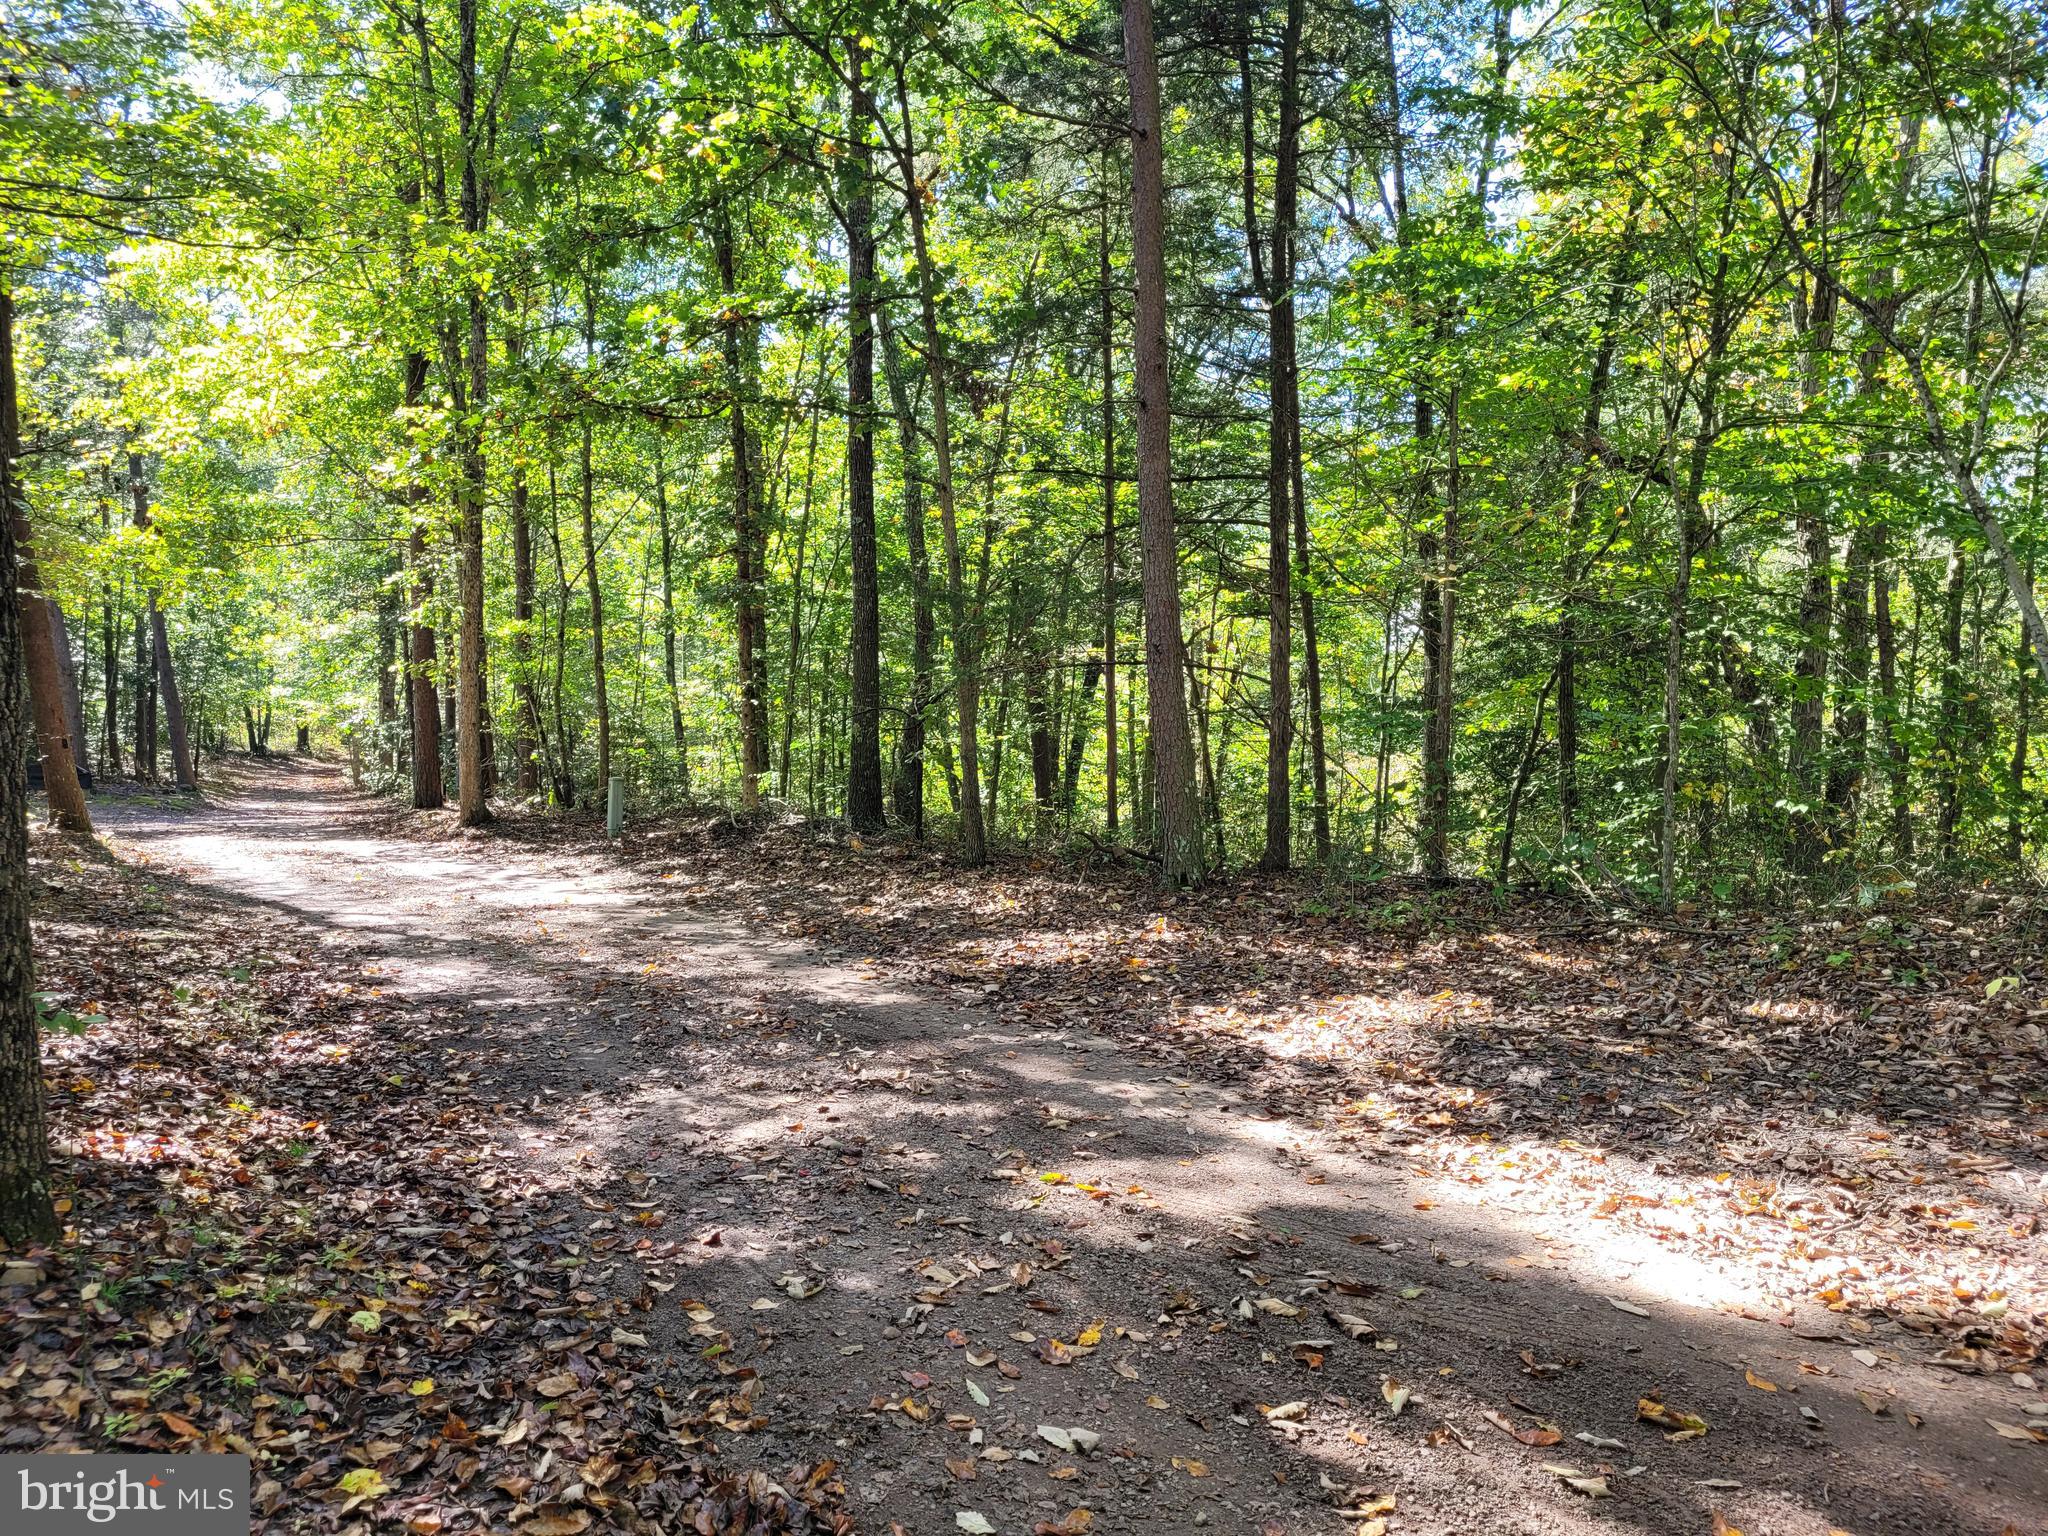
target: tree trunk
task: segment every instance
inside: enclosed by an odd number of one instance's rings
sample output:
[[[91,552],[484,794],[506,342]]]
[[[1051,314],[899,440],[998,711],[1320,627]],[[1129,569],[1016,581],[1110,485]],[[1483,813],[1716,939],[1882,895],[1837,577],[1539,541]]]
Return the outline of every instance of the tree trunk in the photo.
[[[1042,654],[1032,654],[1025,658],[1025,711],[1028,724],[1033,796],[1033,842],[1042,846],[1051,840],[1058,810],[1059,764],[1058,742],[1047,691],[1047,660]]]
[[[669,698],[672,730],[678,757],[680,793],[686,802],[691,796],[689,749],[679,683],[676,643],[676,626],[673,596],[673,543],[661,439],[657,438],[654,447],[655,497],[661,544],[662,601],[665,679]]]
[[[1960,820],[1964,766],[1961,746],[1962,680],[1962,622],[1968,570],[1963,543],[1959,538],[1952,543],[1945,585],[1941,640],[1943,661],[1935,754],[1941,776],[1937,830],[1941,857],[1951,861],[1956,853]]]
[[[850,711],[846,817],[856,833],[881,831],[885,821],[881,758],[880,606],[874,483],[873,407],[874,389],[873,286],[877,261],[873,222],[872,152],[868,140],[874,109],[863,82],[863,54],[858,42],[850,40],[846,50],[851,87],[848,124],[851,184],[847,201],[848,281],[852,312],[848,365],[848,432],[847,455],[850,566],[852,583],[849,646]]]
[[[1885,739],[1893,853],[1900,862],[1909,862],[1914,856],[1914,828],[1911,813],[1910,763],[1902,729],[1901,705],[1897,676],[1897,642],[1891,607],[1891,595],[1895,577],[1886,529],[1879,525],[1873,547],[1873,621],[1878,661],[1879,685]]]
[[[158,606],[156,592],[145,593],[145,610],[154,665],[155,695],[161,704],[164,730],[170,744],[176,787],[190,792],[197,787],[176,675],[168,639],[165,617]],[[134,526],[141,531],[152,527],[141,455],[132,451],[128,456],[128,474]]]
[[[72,652],[66,617],[58,600],[53,597],[46,601],[68,735],[74,751],[74,768],[81,787],[89,792],[94,788],[88,749],[90,739],[86,728],[78,668]]]
[[[433,593],[433,565],[428,556],[425,528],[421,520],[427,489],[416,483],[406,492],[412,519],[408,548],[412,569],[410,666],[408,670],[408,693],[412,725],[412,803],[415,809],[437,809],[445,804],[440,741],[440,714],[435,682],[436,644],[430,609]],[[403,400],[407,414],[416,410],[423,395],[428,366],[425,354],[416,352],[407,355]]]
[[[485,597],[483,563],[483,528],[486,486],[482,425],[487,403],[488,343],[485,296],[480,282],[473,275],[465,284],[467,323],[466,400],[463,377],[450,358],[451,402],[462,440],[458,573],[460,612],[458,643],[459,722],[457,740],[458,815],[461,826],[476,827],[491,821],[485,761]],[[477,119],[477,45],[479,0],[458,0],[457,113],[462,145],[461,214],[464,231],[473,241],[482,235],[488,221],[479,168],[482,130]]]
[[[1513,778],[1504,814],[1501,847],[1496,866],[1495,883],[1505,885],[1509,878],[1513,861],[1514,837],[1521,803],[1541,749],[1545,712],[1553,689],[1561,674],[1561,665],[1555,665],[1539,692],[1528,735]]]
[[[1102,656],[1091,656],[1086,664],[1078,701],[1074,704],[1071,715],[1071,725],[1062,772],[1059,806],[1062,815],[1072,817],[1077,805],[1079,776],[1085,751],[1090,706],[1096,687],[1106,672]]]
[[[400,622],[396,581],[403,567],[394,554],[380,573],[376,602],[378,649],[377,659],[378,705],[377,757],[380,768],[395,770],[397,765],[396,731],[398,678],[402,671],[397,651]]]
[[[1456,589],[1460,487],[1460,425],[1458,389],[1454,385],[1449,395],[1447,414],[1449,453],[1445,484],[1443,524],[1436,564],[1435,644],[1429,653],[1433,665],[1423,755],[1422,865],[1424,874],[1434,881],[1449,879],[1455,700],[1454,684],[1457,610]]]
[[[926,236],[924,185],[917,176],[906,81],[899,63],[896,83],[901,124],[898,156],[917,272],[919,304],[933,414],[934,478],[947,564],[947,592],[954,664],[962,861],[971,866],[983,864],[987,857],[979,775],[977,639],[967,601],[956,514],[944,339],[937,317],[935,278]]]
[[[413,731],[412,775],[413,805],[416,809],[438,809],[446,803],[441,762],[441,715],[436,681],[437,645],[428,610],[433,596],[433,565],[427,550],[425,530],[416,524],[409,538],[409,554],[413,570],[413,606],[411,660],[408,677]]]
[[[593,424],[586,410],[579,439],[579,521],[584,573],[589,589],[593,694],[597,734],[596,794],[600,799],[607,794],[611,769],[611,718],[606,665],[603,596],[594,531],[594,487]],[[595,371],[595,330],[596,296],[592,276],[586,271],[584,285],[584,338],[586,365]]]
[[[1661,822],[1659,846],[1659,891],[1662,908],[1669,912],[1675,904],[1677,824],[1677,791],[1682,765],[1682,681],[1688,638],[1689,603],[1693,560],[1706,539],[1701,499],[1715,419],[1710,404],[1703,412],[1682,479],[1674,475],[1676,514],[1673,586],[1670,592],[1664,672],[1664,758],[1661,777]],[[1709,388],[1713,387],[1713,368],[1709,367]]]
[[[1292,453],[1294,485],[1293,505],[1296,575],[1303,646],[1305,701],[1309,738],[1313,825],[1318,866],[1328,867],[1333,857],[1321,652],[1311,573],[1311,547],[1307,516],[1299,404],[1292,418],[1294,441]]]
[[[905,546],[910,572],[913,615],[911,687],[899,744],[894,796],[896,816],[919,840],[925,835],[924,778],[928,714],[933,694],[932,670],[937,633],[931,601],[931,571],[926,537],[923,469],[917,423],[904,380],[894,334],[883,315],[880,319],[884,372],[899,436]]]
[[[135,618],[133,641],[133,664],[135,668],[136,731],[137,735],[136,768],[138,780],[149,783],[157,782],[159,740],[157,705],[157,681],[153,658],[153,639],[146,611],[138,611]]]
[[[2025,822],[2026,780],[2031,738],[2031,686],[2033,674],[2027,663],[2027,638],[2023,622],[2017,638],[2015,655],[2016,673],[2015,736],[2010,765],[2007,855],[2014,865],[2022,863],[2025,853]],[[2037,438],[2033,480],[2034,498],[2038,500],[2040,464],[2040,442]],[[2029,551],[2026,576],[2032,582],[2034,571],[2034,557]]]
[[[43,790],[49,799],[49,820],[67,831],[92,831],[92,815],[78,777],[78,758],[87,737],[66,718],[66,697],[51,620],[56,603],[43,601],[43,583],[29,539],[29,495],[20,480],[20,407],[14,383],[14,295],[0,288],[0,514],[8,523],[8,555],[4,564],[15,612],[8,624],[12,646],[4,656],[9,667],[15,654],[26,669],[36,739],[43,766]],[[7,1011],[6,934],[0,931],[0,1015]],[[21,774],[18,759],[9,758],[6,773]],[[8,878],[8,866],[0,861],[0,882]],[[0,897],[0,925],[5,923],[4,897]],[[19,744],[8,736],[8,751]]]
[[[1795,806],[1791,816],[1788,862],[1795,872],[1812,873],[1818,870],[1825,847],[1820,772],[1823,715],[1831,636],[1832,550],[1824,494],[1818,487],[1802,487],[1795,493],[1795,517],[1805,570],[1798,609],[1800,644],[1795,664],[1788,769]]]
[[[1130,95],[1131,193],[1135,295],[1133,334],[1138,481],[1150,746],[1156,773],[1161,878],[1172,886],[1197,884],[1205,872],[1184,679],[1185,657],[1171,483],[1171,438],[1166,294],[1163,126],[1150,0],[1122,0],[1126,71]]]
[[[60,1232],[49,1188],[39,1012],[35,996],[30,921],[30,878],[28,869],[26,753],[34,728],[25,681],[22,608],[18,603],[0,602],[0,1239],[15,1248],[55,1241]],[[0,407],[0,582],[9,592],[23,589],[14,525],[22,504],[17,476],[19,430],[11,346],[12,297],[0,290]]]
[[[32,735],[48,735],[30,715],[24,631],[41,615],[44,642],[50,641],[46,614],[29,614],[21,602],[0,602],[0,1240],[16,1248],[57,1240],[57,1216],[49,1198],[49,1134],[43,1120],[43,1038],[35,996],[35,955],[29,939],[29,778],[26,755]],[[14,537],[15,524],[28,524],[20,480],[20,409],[14,395],[14,295],[0,288],[0,585],[8,592],[38,592],[34,575],[24,575]],[[78,795],[77,810],[84,814],[84,795]],[[69,787],[78,792],[76,771]],[[61,790],[50,801],[54,812]]]
[[[1869,607],[1871,579],[1871,549],[1875,530],[1865,524],[1851,531],[1836,599],[1839,621],[1839,665],[1835,681],[1834,734],[1824,796],[1828,842],[1834,847],[1848,847],[1856,840],[1867,755],[1870,648]]]
[[[1298,185],[1297,157],[1299,133],[1298,64],[1302,0],[1288,0],[1281,42],[1276,167],[1271,228],[1263,242],[1259,231],[1256,189],[1255,96],[1248,31],[1239,37],[1243,216],[1253,285],[1267,305],[1269,316],[1268,361],[1269,395],[1267,495],[1268,505],[1267,576],[1268,670],[1266,828],[1260,867],[1267,872],[1283,871],[1291,865],[1292,762],[1291,625],[1293,606],[1291,551],[1298,391],[1292,261]]]
[[[570,585],[567,575],[560,534],[558,483],[555,470],[550,464],[549,475],[550,543],[557,576],[558,599],[555,632],[552,702],[557,750],[550,769],[556,803],[566,810],[575,805],[574,756],[564,714],[564,694]]]
[[[1585,456],[1572,479],[1566,512],[1564,582],[1558,623],[1557,724],[1558,764],[1557,788],[1560,843],[1568,858],[1580,807],[1578,771],[1579,739],[1578,681],[1580,585],[1587,574],[1580,566],[1587,513],[1602,466],[1592,446],[1600,431],[1616,347],[1616,331],[1628,282],[1634,225],[1632,218],[1609,282],[1609,294],[1588,379],[1580,447]]]
[[[715,256],[728,313],[724,326],[735,539],[735,620],[741,696],[741,798],[743,807],[754,810],[760,803],[760,779],[766,767],[766,669],[765,559],[758,441],[748,416],[746,396],[754,377],[754,343],[749,327],[754,323],[739,313],[736,257],[729,212],[721,207],[713,221]]]
[[[102,637],[104,706],[102,727],[103,737],[102,769],[111,776],[118,777],[124,771],[119,734],[119,684],[121,661],[121,627],[118,615],[119,605],[111,588],[102,588]],[[103,531],[110,531],[112,526],[112,475],[110,469],[104,471],[101,515]]]
[[[157,677],[157,687],[164,718],[164,729],[170,745],[177,788],[189,792],[197,789],[197,784],[179,687],[167,634],[166,618],[151,593],[148,602]]]
[[[810,411],[809,436],[799,514],[793,540],[785,533],[783,548],[794,546],[788,616],[783,717],[777,775],[777,796],[786,802],[792,798],[793,751],[799,702],[799,683],[805,635],[804,620],[807,597],[805,571],[814,501],[818,442],[822,415],[817,402],[822,401],[830,359],[829,349],[821,347],[813,406]]]
[[[508,513],[512,539],[514,600],[513,665],[517,703],[513,741],[516,792],[527,797],[539,791],[540,707],[534,672],[535,662],[532,629],[535,612],[535,572],[532,539],[530,496],[524,465],[515,460],[512,466]],[[523,354],[523,339],[515,327],[508,325],[504,341],[508,366],[516,368]]]
[[[12,643],[26,669],[35,738],[39,750],[51,822],[65,831],[90,834],[93,825],[78,774],[75,754],[83,745],[82,733],[75,736],[69,723],[56,641],[31,542],[25,489],[19,478],[22,450],[12,332],[13,297],[0,289],[0,506],[9,525],[8,538],[12,553],[5,565],[16,612],[9,622]],[[5,993],[5,934],[0,932],[0,1012],[9,1006]],[[11,775],[22,771],[12,759],[5,770]],[[7,867],[0,862],[0,880],[7,879]]]
[[[1099,279],[1101,308],[1100,343],[1102,373],[1101,400],[1103,532],[1103,640],[1102,663],[1105,759],[1105,829],[1112,838],[1118,830],[1119,808],[1117,691],[1117,555],[1116,514],[1117,510],[1114,347],[1115,295],[1112,283],[1107,158],[1105,154],[1098,236]]]

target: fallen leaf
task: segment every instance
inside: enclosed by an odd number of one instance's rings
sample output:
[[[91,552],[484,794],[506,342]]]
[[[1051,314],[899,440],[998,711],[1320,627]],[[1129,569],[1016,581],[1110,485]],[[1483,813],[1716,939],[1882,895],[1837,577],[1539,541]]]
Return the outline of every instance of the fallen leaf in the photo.
[[[1558,1444],[1562,1438],[1561,1432],[1553,1428],[1546,1427],[1519,1429],[1503,1414],[1488,1407],[1483,1412],[1483,1417],[1490,1423],[1524,1445],[1537,1448],[1549,1447]]]
[[[1638,1417],[1668,1430],[1667,1439],[1675,1443],[1705,1435],[1710,1427],[1704,1419],[1696,1415],[1671,1409],[1656,1399],[1646,1397],[1638,1400]]]
[[[382,1496],[392,1491],[378,1470],[371,1467],[358,1467],[344,1474],[337,1482],[336,1487],[353,1500],[363,1500]]]

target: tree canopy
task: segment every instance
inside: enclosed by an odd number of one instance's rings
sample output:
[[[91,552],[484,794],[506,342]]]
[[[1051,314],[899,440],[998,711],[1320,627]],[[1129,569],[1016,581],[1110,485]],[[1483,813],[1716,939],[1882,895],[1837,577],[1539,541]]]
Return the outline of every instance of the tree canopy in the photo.
[[[590,806],[617,775],[635,802],[759,805],[951,841],[970,862],[1006,845],[1117,847],[1182,883],[1232,864],[1594,885],[1644,905],[1738,899],[1804,880],[1878,892],[1927,875],[2036,869],[2047,828],[2039,713],[2048,655],[2040,614],[2044,23],[2001,0],[1890,6],[1173,4],[536,5],[529,0],[237,0],[163,13],[129,0],[44,0],[0,27],[0,242],[20,383],[19,505],[90,707],[84,766],[152,777],[166,748],[269,750],[274,720],[352,754],[370,780],[479,824],[504,806]]]

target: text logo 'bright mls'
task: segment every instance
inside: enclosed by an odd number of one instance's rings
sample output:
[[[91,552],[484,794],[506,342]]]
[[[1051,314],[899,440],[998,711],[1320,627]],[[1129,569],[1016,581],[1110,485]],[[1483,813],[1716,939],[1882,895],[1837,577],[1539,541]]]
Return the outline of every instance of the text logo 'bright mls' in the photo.
[[[49,1454],[0,1457],[0,1528],[10,1536],[167,1536],[241,1536],[248,1530],[249,1457],[210,1455],[153,1456]]]

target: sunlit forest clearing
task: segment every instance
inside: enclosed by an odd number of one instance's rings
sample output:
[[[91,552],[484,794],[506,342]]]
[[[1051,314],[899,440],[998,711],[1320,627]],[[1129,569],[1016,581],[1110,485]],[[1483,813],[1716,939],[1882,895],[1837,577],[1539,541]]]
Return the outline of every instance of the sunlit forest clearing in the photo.
[[[1491,1532],[2018,1536],[2048,1529],[2048,903],[2042,266],[2048,261],[2048,20],[2011,0],[1844,4],[965,0],[955,4],[9,0],[0,20],[0,932],[0,1450],[249,1455],[252,1528],[271,1532],[1390,1536]]]

